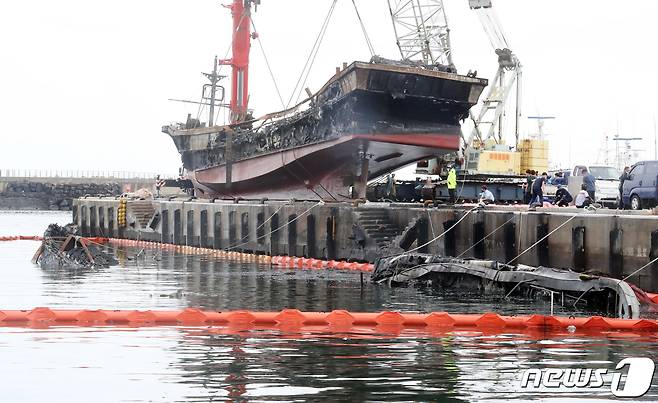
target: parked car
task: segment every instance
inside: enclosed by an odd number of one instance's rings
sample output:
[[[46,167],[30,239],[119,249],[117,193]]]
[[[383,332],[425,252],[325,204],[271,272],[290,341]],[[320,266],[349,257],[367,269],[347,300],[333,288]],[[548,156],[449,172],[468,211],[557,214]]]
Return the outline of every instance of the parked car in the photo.
[[[607,207],[617,208],[619,200],[619,185],[620,187],[619,177],[621,173],[615,168],[610,166],[594,165],[590,166],[580,165],[576,165],[572,171],[568,179],[568,186],[569,192],[573,195],[577,194],[580,190],[583,176],[583,170],[586,168],[589,173],[595,178],[595,186],[596,184],[595,195],[596,199],[595,202]]]
[[[625,208],[629,208],[633,210],[639,210],[643,208],[652,207],[657,205],[658,165],[658,161],[642,161],[632,165],[628,178],[624,183],[622,195],[622,202]]]

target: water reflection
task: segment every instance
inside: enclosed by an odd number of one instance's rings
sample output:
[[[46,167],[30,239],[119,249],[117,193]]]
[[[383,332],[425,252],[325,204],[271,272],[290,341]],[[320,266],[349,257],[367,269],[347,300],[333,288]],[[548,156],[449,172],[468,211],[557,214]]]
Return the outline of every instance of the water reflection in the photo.
[[[612,368],[623,357],[634,354],[655,355],[657,339],[653,336],[637,342],[620,342],[614,338],[577,338],[566,336],[540,338],[514,334],[490,335],[453,331],[434,335],[406,333],[392,335],[334,334],[306,332],[298,334],[273,330],[258,330],[235,332],[217,329],[203,330],[190,330],[174,349],[179,357],[185,382],[202,384],[209,389],[221,389],[235,399],[266,395],[269,388],[287,388],[289,398],[298,387],[312,388],[304,394],[315,394],[320,400],[385,401],[408,400],[440,400],[467,401],[491,399],[523,399],[531,397],[518,389],[522,369],[549,366]],[[608,388],[586,394],[570,392],[564,389],[545,393],[542,398],[569,396],[612,399]],[[643,399],[652,400],[658,396],[655,384]],[[190,401],[204,397],[189,395]]]
[[[457,396],[456,389],[458,372],[450,353],[450,344],[425,343],[415,339],[362,339],[345,334],[343,338],[329,337],[325,334],[305,334],[302,338],[295,334],[266,331],[245,332],[239,335],[212,334],[212,332],[192,331],[176,346],[187,381],[200,382],[207,387],[226,390],[231,398],[269,395],[273,390],[288,396],[300,393],[307,395],[318,395],[330,400],[397,400],[401,398],[432,399],[442,396]]]
[[[91,394],[98,401],[198,401],[305,400],[334,401],[435,400],[462,401],[526,399],[537,397],[517,392],[522,369],[552,366],[611,368],[621,359],[631,356],[658,356],[658,336],[650,334],[587,333],[545,333],[539,330],[505,334],[480,330],[446,329],[413,330],[394,327],[335,329],[290,326],[279,328],[199,327],[107,328],[54,327],[39,329],[0,327],[0,376],[3,381],[3,397],[8,401],[88,401]],[[247,309],[269,311],[291,308],[312,311],[348,310],[357,311],[399,310],[403,311],[498,312],[506,314],[549,313],[549,305],[523,300],[512,301],[408,288],[393,289],[360,282],[360,273],[340,271],[287,270],[249,263],[229,262],[209,257],[131,248],[114,249],[121,265],[95,271],[41,270],[28,263],[37,246],[34,242],[0,243],[0,266],[6,271],[0,290],[0,306],[8,310],[46,306],[68,308],[143,309],[180,309],[191,306],[215,310]],[[607,388],[597,393],[571,396],[613,399]],[[644,399],[658,399],[658,388],[655,384]],[[565,396],[554,392],[538,396],[545,399]],[[0,233],[9,234],[5,223],[0,221]]]

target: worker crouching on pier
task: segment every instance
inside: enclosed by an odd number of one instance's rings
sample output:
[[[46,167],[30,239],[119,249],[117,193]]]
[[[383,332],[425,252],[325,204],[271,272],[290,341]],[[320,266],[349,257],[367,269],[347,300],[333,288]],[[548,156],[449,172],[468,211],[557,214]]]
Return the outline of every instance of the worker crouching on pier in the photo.
[[[565,186],[560,184],[556,192],[553,204],[559,207],[567,207],[573,202],[573,198]]]
[[[481,192],[479,196],[479,202],[486,205],[491,204],[495,202],[494,194],[490,191],[486,185],[482,185],[481,188]]]

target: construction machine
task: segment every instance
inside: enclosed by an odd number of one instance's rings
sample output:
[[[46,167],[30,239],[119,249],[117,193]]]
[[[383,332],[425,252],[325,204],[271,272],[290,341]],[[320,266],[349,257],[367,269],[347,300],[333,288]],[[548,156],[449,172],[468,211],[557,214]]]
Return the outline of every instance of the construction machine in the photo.
[[[415,173],[418,178],[409,185],[417,187],[420,182],[425,183],[429,175],[438,175],[445,178],[449,167],[457,161],[457,169],[461,185],[459,195],[461,199],[476,199],[482,184],[487,184],[494,193],[497,200],[515,202],[523,199],[523,190],[519,187],[525,180],[525,170],[544,171],[548,170],[548,144],[542,137],[530,139],[520,139],[522,88],[522,64],[511,48],[490,0],[468,0],[469,6],[477,15],[496,55],[498,67],[496,73],[485,94],[479,110],[469,112],[473,127],[468,136],[463,133],[460,152],[417,163]],[[401,56],[404,60],[421,59],[426,64],[442,65],[454,70],[448,23],[442,0],[387,0]],[[447,192],[442,183],[431,176],[430,181],[436,184],[432,192],[438,198],[447,197]],[[514,113],[513,126],[514,142],[507,144],[505,135],[508,131],[507,115]],[[477,74],[469,71],[469,75]]]
[[[497,176],[516,176],[524,174],[527,170],[544,171],[548,170],[548,143],[541,137],[534,139],[520,139],[522,92],[522,64],[511,48],[495,11],[491,0],[468,0],[469,6],[477,15],[497,57],[498,69],[485,94],[479,110],[469,112],[473,127],[468,137],[463,136],[462,148],[458,158],[463,175],[480,177]],[[445,166],[454,162],[456,156],[447,156],[439,160],[432,160],[419,163],[416,173],[439,174],[445,170]],[[514,113],[514,139],[512,144],[508,143],[505,137],[509,125],[506,121],[508,113]]]

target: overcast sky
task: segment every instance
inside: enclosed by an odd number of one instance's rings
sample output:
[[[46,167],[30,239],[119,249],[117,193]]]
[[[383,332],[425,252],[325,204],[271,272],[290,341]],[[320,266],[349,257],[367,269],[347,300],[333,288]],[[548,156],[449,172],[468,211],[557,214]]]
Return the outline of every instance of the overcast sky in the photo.
[[[0,168],[104,169],[175,173],[181,161],[170,138],[161,132],[161,126],[197,113],[197,107],[166,100],[172,98],[198,100],[204,79],[199,72],[211,70],[213,56],[225,57],[231,39],[231,13],[215,0],[25,0],[0,2],[0,110],[1,124]],[[551,158],[555,165],[603,160],[605,135],[642,136],[645,140],[634,147],[641,150],[639,158],[654,158],[654,117],[658,112],[656,105],[658,59],[656,51],[658,0],[494,0],[494,6],[512,47],[524,66],[524,113],[557,116],[545,127],[551,135]],[[332,0],[264,0],[253,18],[284,98],[288,98]],[[307,85],[313,90],[319,89],[341,63],[370,58],[350,0],[339,1]],[[454,60],[460,73],[476,69],[481,77],[492,78],[497,60],[474,12],[469,9],[467,0],[445,0],[451,30]],[[375,49],[382,57],[397,58],[398,54],[385,0],[356,0]],[[258,116],[281,108],[258,43],[253,44],[250,83],[250,105]],[[536,131],[535,124],[525,121],[524,133]]]

